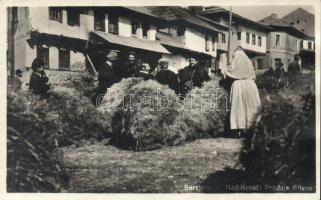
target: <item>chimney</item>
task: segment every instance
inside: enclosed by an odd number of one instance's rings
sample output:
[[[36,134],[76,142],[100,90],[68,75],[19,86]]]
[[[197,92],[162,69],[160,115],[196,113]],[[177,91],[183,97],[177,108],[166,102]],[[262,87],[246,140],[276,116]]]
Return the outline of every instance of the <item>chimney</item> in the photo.
[[[276,13],[272,13],[271,16],[273,18],[278,18],[277,14]]]
[[[188,12],[189,11],[194,14],[196,13],[204,10],[204,7],[202,6],[188,6],[187,10],[188,8]]]

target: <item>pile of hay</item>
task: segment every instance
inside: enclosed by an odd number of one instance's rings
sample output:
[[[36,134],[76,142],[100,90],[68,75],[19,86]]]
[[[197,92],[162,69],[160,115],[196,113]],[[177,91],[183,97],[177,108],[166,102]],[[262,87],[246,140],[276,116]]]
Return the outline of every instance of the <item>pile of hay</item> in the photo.
[[[136,85],[124,90],[128,92],[123,103],[121,105],[121,109],[117,110],[113,116],[112,125],[112,143],[123,148],[137,150],[148,150],[160,148],[166,146],[171,146],[181,144],[187,141],[191,141],[200,138],[216,136],[223,131],[225,118],[227,111],[227,104],[228,98],[225,91],[220,88],[217,80],[205,83],[203,87],[194,89],[186,97],[184,101],[180,100],[178,96],[167,86],[161,85],[155,81],[150,80],[140,82]],[[159,106],[160,103],[167,106]]]
[[[7,192],[59,192],[69,182],[59,160],[54,156],[53,151],[57,148],[62,134],[61,129],[61,120],[51,117],[46,108],[46,101],[39,98],[33,97],[29,92],[20,92],[8,91],[7,102],[8,102],[7,113]]]
[[[62,190],[67,181],[66,176],[60,165],[58,158],[56,158],[54,152],[56,148],[68,145],[80,145],[90,142],[94,142],[109,137],[108,132],[110,121],[102,114],[98,112],[87,97],[84,97],[82,93],[75,89],[62,87],[57,87],[52,90],[48,99],[43,99],[28,92],[8,91],[8,100],[7,115],[8,121],[7,125],[8,151],[8,176],[7,183],[8,191],[17,192],[57,192]]]
[[[257,123],[254,126],[254,136],[245,140],[245,144],[244,151],[241,157],[241,162],[244,165],[249,178],[250,176],[256,184],[285,185],[289,186],[294,184],[303,185],[315,189],[315,97],[314,89],[308,90],[306,89],[304,93],[298,93],[299,90],[293,84],[295,91],[286,90],[282,91],[277,94],[268,94],[269,98],[263,100]],[[289,189],[293,192],[301,192],[293,188]],[[297,84],[301,89],[307,86],[300,86]],[[290,97],[286,94],[292,94]]]
[[[175,143],[172,138],[177,137],[170,134],[173,134],[167,131],[167,127],[172,125],[178,113],[178,98],[174,92],[166,86],[160,84],[155,81],[150,80],[141,82],[130,88],[128,93],[125,98],[123,108],[115,112],[112,122],[113,133],[112,142],[116,145],[125,148],[136,150],[147,150],[156,149],[164,146],[171,145]]]
[[[179,132],[186,135],[186,140],[194,140],[198,138],[209,137],[216,137],[223,132],[224,128],[224,124],[228,109],[228,103],[229,99],[227,93],[224,89],[219,86],[219,80],[212,80],[204,83],[202,87],[193,89],[186,97],[182,103],[182,109],[179,110],[179,115],[175,121],[176,126],[172,130]]]

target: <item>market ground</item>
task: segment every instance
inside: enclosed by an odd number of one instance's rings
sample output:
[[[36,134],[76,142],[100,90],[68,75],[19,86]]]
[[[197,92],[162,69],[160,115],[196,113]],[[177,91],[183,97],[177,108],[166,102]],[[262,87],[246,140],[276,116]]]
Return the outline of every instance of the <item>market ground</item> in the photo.
[[[178,192],[219,192],[226,186],[222,185],[229,178],[224,172],[231,171],[241,171],[242,167],[239,161],[239,157],[242,146],[242,139],[217,138],[211,139],[203,139],[188,143],[184,145],[152,151],[140,152],[136,152],[124,150],[108,145],[103,142],[76,148],[72,146],[61,149],[63,162],[68,174],[70,178],[70,185],[65,192],[84,192],[88,193],[113,192],[150,192],[154,193],[161,192],[167,193]],[[233,173],[230,177],[233,179],[237,178],[237,174]]]

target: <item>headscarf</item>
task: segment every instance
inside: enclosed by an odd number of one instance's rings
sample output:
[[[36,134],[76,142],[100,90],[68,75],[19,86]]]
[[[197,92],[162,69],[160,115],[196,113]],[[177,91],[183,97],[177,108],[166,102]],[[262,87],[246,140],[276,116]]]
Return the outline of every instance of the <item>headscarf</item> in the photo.
[[[255,79],[255,73],[253,65],[251,61],[242,49],[237,49],[234,53],[233,58],[231,64],[227,66],[226,75],[232,78],[237,79]]]

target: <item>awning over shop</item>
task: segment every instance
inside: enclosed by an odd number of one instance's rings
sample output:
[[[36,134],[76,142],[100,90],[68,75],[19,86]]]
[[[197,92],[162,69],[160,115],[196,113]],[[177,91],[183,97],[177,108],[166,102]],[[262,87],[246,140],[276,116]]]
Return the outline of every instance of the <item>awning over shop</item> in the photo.
[[[165,49],[158,41],[154,41],[145,39],[141,39],[129,37],[125,37],[123,36],[117,35],[101,32],[95,32],[97,31],[91,33],[95,35],[99,38],[109,43],[115,44],[128,47],[150,51],[160,53],[170,54],[170,52]]]

